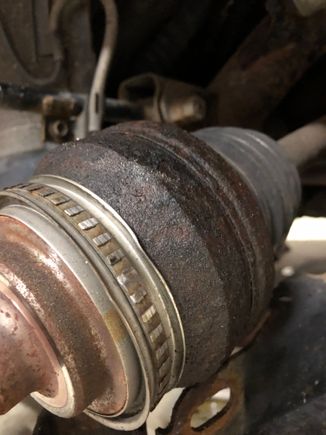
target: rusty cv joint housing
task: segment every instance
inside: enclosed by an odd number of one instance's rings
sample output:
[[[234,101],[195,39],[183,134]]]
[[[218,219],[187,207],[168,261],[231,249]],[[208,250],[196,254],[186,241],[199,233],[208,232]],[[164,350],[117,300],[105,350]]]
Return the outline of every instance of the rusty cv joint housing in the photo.
[[[282,154],[277,144],[263,135],[238,129],[205,129],[192,135],[173,126],[141,122],[123,124],[91,135],[85,140],[64,145],[44,158],[35,175],[28,183],[7,189],[0,194],[0,299],[1,376],[0,409],[5,412],[30,392],[47,410],[64,417],[71,417],[83,411],[107,426],[127,430],[139,427],[164,393],[176,386],[189,386],[202,381],[215,372],[245,334],[254,326],[268,303],[273,285],[273,258],[284,239],[295,214],[300,198],[299,182],[296,170]]]

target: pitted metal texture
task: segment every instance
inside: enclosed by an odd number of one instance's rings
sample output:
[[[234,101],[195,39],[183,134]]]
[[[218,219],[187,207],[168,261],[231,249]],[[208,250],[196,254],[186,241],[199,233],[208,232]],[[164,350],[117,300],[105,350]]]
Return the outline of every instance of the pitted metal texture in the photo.
[[[158,377],[158,393],[160,397],[170,383],[170,372],[172,368],[172,359],[177,351],[170,348],[169,340],[172,332],[164,328],[160,313],[161,309],[153,299],[150,292],[140,274],[129,259],[128,255],[100,221],[87,210],[65,194],[52,187],[35,183],[31,183],[10,188],[10,191],[33,197],[37,196],[38,200],[44,201],[54,206],[60,214],[72,224],[92,245],[98,254],[102,257],[127,297],[137,316],[142,328],[148,339]]]
[[[206,378],[214,372],[244,333],[255,324],[270,297],[273,278],[273,256],[269,232],[258,203],[251,189],[233,167],[213,149],[202,141],[174,126],[143,122],[123,124],[110,128],[79,142],[62,147],[59,154],[53,153],[44,158],[37,170],[39,174],[55,174],[72,179],[92,191],[113,207],[136,234],[140,243],[168,284],[178,308],[185,333],[187,351],[185,368],[181,384],[188,385]]]
[[[205,381],[218,370],[234,349],[259,322],[270,300],[274,281],[274,257],[285,236],[299,200],[295,171],[273,150],[264,151],[265,139],[250,132],[214,131],[212,144],[171,125],[139,122],[120,125],[91,135],[83,140],[63,145],[60,150],[48,153],[41,162],[34,177],[25,184],[10,188],[0,193],[0,237],[9,248],[0,253],[0,267],[14,291],[36,312],[63,363],[70,406],[62,407],[57,395],[52,407],[51,398],[36,396],[51,411],[63,416],[71,416],[82,410],[99,422],[115,429],[132,430],[141,426],[164,393],[177,386],[187,387]],[[252,153],[246,162],[232,160],[223,147],[225,136],[232,141],[232,150],[240,155],[250,142],[262,148]],[[279,162],[278,177],[274,184],[270,178],[261,186],[262,166],[268,163],[267,152]],[[44,272],[51,276],[54,293],[45,282],[33,279],[39,267],[32,267],[34,260],[40,258]],[[15,275],[31,289],[29,299],[22,292]],[[81,339],[75,333],[77,325],[81,331],[88,331],[96,337],[95,341],[84,334]],[[64,280],[64,287],[53,285],[53,279]],[[87,354],[81,353],[84,340],[90,350]],[[57,290],[63,288],[62,301]],[[15,256],[15,250],[27,254]],[[103,377],[103,385],[97,381]]]
[[[86,263],[93,263],[106,284],[106,291],[118,310],[136,348],[142,370],[143,386],[138,393],[138,398],[129,397],[129,405],[123,408],[129,416],[124,416],[121,411],[115,416],[104,413],[103,399],[97,399],[87,408],[87,412],[94,418],[111,427],[130,429],[137,427],[143,423],[151,409],[167,390],[171,389],[178,381],[183,370],[185,350],[182,326],[173,300],[163,279],[142,250],[135,236],[118,215],[91,192],[63,178],[42,176],[29,183],[9,188],[1,194],[2,214],[21,219],[22,209],[30,209],[40,212],[52,220],[70,236],[83,250],[87,259]],[[116,319],[100,309],[105,324],[117,335]],[[87,291],[90,297],[101,303],[104,295],[97,295],[99,289],[88,287]],[[140,379],[134,379],[129,374],[129,391],[134,390]],[[128,365],[137,365],[138,361],[124,361]],[[134,370],[134,376],[139,375]],[[51,412],[57,412],[52,407]]]

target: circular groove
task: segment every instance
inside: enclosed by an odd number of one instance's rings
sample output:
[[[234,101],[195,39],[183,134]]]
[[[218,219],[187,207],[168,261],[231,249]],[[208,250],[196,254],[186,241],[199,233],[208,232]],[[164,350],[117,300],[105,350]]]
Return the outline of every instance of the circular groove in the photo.
[[[143,375],[145,398],[141,409],[138,409],[136,414],[130,414],[119,417],[99,413],[87,408],[84,412],[104,425],[119,430],[133,430],[138,428],[145,422],[154,399],[154,379],[151,358],[146,342],[146,337],[140,329],[133,329],[132,326],[136,320],[136,316],[133,311],[121,311],[120,307],[124,306],[126,299],[118,284],[103,262],[98,262],[97,265],[100,276],[104,278],[104,282],[111,284],[110,289],[115,292],[115,298],[112,298],[113,305],[120,315],[123,322],[129,333],[138,354]],[[12,200],[22,203],[26,203],[29,207],[35,208],[49,216],[52,222],[56,222],[55,217],[66,232],[74,239],[84,252],[87,252],[94,266],[95,262],[95,257],[98,257],[96,251],[92,252],[89,251],[90,246],[87,240],[84,240],[81,235],[78,239],[70,230],[71,224],[64,219],[58,219],[59,216],[53,208],[47,207],[45,203],[37,203],[37,196],[26,195],[27,191],[16,189],[12,188],[0,193],[1,197],[10,198],[10,205],[12,205]],[[23,187],[28,185],[21,185]]]
[[[170,372],[177,367],[172,360],[176,353],[171,347],[171,333],[175,333],[172,328],[168,330],[161,318],[162,308],[157,306],[144,282],[143,278],[130,260],[127,253],[103,224],[90,211],[73,200],[65,193],[50,186],[38,183],[23,184],[7,190],[29,196],[46,203],[55,209],[83,235],[101,257],[115,278],[120,288],[127,297],[130,305],[136,314],[149,346],[157,375],[157,388],[155,401],[159,400],[163,394],[181,375],[181,371],[176,375]]]

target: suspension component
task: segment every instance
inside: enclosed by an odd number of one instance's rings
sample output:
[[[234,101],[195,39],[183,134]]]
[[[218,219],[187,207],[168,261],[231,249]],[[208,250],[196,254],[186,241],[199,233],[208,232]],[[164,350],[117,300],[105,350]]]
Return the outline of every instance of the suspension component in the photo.
[[[30,392],[47,410],[64,417],[71,417],[83,411],[108,426],[128,431],[141,426],[150,411],[165,393],[176,386],[188,386],[203,381],[216,371],[248,331],[255,326],[269,301],[273,284],[273,265],[275,252],[280,248],[296,212],[300,198],[299,179],[295,168],[283,155],[278,145],[264,135],[240,129],[206,129],[191,135],[174,126],[140,122],[123,124],[92,135],[82,141],[67,144],[45,156],[32,179],[25,184],[5,189],[0,195],[0,295],[1,299],[0,326],[1,347],[10,353],[1,355],[0,410],[5,412]]]

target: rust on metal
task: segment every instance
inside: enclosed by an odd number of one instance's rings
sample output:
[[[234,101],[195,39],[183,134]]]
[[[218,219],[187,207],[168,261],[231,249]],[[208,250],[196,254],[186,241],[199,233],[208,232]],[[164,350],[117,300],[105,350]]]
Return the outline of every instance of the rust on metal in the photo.
[[[235,53],[218,73],[207,89],[215,96],[210,112],[210,120],[212,124],[241,126],[253,128],[261,128],[263,123],[289,91],[309,67],[325,53],[326,45],[326,10],[321,11],[317,14],[307,17],[300,16],[293,3],[285,0],[281,2],[273,0],[267,3],[269,14],[246,39]]]
[[[192,435],[200,433],[207,435],[214,435],[224,433],[225,428],[235,427],[235,422],[237,419],[237,430],[239,430],[241,425],[240,420],[238,420],[239,416],[244,405],[244,390],[243,381],[238,371],[231,367],[222,370],[219,374],[212,377],[206,382],[191,389],[185,391],[181,396],[175,407],[174,412],[170,426],[165,431],[159,431],[160,434],[187,435]],[[193,415],[201,404],[219,391],[229,387],[231,391],[230,399],[223,410],[206,423],[198,428],[192,428],[191,421]],[[241,431],[232,433],[243,433]]]
[[[42,391],[44,394],[52,396],[56,395],[58,390],[58,383],[57,379],[60,369],[60,365],[48,344],[46,336],[41,327],[23,303],[10,289],[4,277],[0,276],[0,342],[1,346],[0,367],[1,376],[0,391],[0,414],[5,413],[29,394],[34,391]]]
[[[24,391],[24,395],[36,391],[46,397],[51,406],[55,408],[64,407],[72,390],[68,391],[62,373],[62,364],[68,371],[76,403],[71,411],[73,415],[80,413],[93,402],[94,409],[99,412],[115,413],[123,407],[126,399],[126,385],[113,340],[107,333],[105,325],[77,279],[53,250],[25,225],[11,218],[0,216],[0,236],[2,247],[0,255],[0,270],[3,278],[13,290],[17,296],[27,304],[46,331],[47,345],[53,347],[60,364],[57,376],[61,380],[56,394],[48,391],[49,383],[45,389],[35,388],[35,383]],[[27,329],[21,338],[25,340],[27,346],[30,342]],[[14,371],[20,371],[16,364],[21,360],[15,358],[12,362]],[[6,329],[5,337],[11,332]],[[22,371],[18,376],[26,376]],[[11,406],[8,402],[5,409]],[[114,400],[111,398],[114,390]],[[40,387],[44,387],[43,381]],[[40,350],[44,347],[44,342]]]
[[[150,73],[136,76],[122,82],[119,88],[119,98],[128,101],[133,104],[142,109],[144,119],[154,121],[172,123],[188,127],[192,127],[205,119],[207,106],[206,101],[207,97],[207,93],[202,89],[193,85],[162,77],[155,74]]]
[[[141,426],[149,412],[158,402],[166,390],[177,386],[188,387],[209,380],[223,364],[236,346],[241,346],[246,335],[256,327],[270,300],[274,281],[272,225],[275,205],[268,202],[268,212],[264,214],[262,204],[271,191],[285,213],[274,243],[281,243],[295,212],[298,197],[295,174],[280,157],[275,158],[280,167],[278,174],[289,188],[273,190],[273,178],[261,197],[253,187],[261,178],[244,177],[240,166],[224,155],[218,145],[221,139],[216,129],[216,143],[184,131],[174,125],[139,122],[112,127],[78,142],[64,145],[59,152],[49,153],[40,164],[36,177],[27,184],[8,189],[0,195],[1,210],[4,216],[0,216],[0,272],[36,314],[47,332],[69,376],[67,399],[74,401],[67,416],[72,416],[84,410],[108,426],[116,418],[142,415],[133,428]],[[238,406],[238,378],[230,372],[227,381],[232,384],[233,396],[221,419],[227,421]],[[110,304],[99,310],[92,291],[110,300]],[[268,138],[261,136],[255,139],[247,132],[242,138],[255,144],[261,140],[265,148]],[[128,339],[132,340],[132,348],[126,354],[117,345]],[[272,161],[257,151],[258,162],[253,170]],[[227,383],[221,376],[213,388],[221,388]],[[87,272],[93,277],[91,281],[84,280]],[[182,328],[181,339],[173,334]],[[282,206],[287,197],[290,208]]]
[[[93,191],[114,208],[133,230],[139,239],[140,243],[166,280],[176,301],[185,333],[187,350],[186,363],[181,385],[188,385],[205,380],[213,373],[252,323],[256,323],[264,306],[268,303],[272,279],[272,255],[267,227],[256,200],[250,190],[233,167],[204,142],[174,126],[145,122],[134,122],[112,127],[97,134],[97,141],[90,138],[62,147],[60,153],[51,153],[39,164],[38,173],[48,173],[70,178]]]

